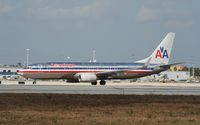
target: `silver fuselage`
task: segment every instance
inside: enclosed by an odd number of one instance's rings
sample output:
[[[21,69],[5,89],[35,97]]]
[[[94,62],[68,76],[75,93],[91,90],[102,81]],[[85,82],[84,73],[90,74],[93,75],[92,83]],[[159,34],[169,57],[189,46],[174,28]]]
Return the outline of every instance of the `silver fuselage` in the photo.
[[[141,77],[162,72],[160,71],[164,69],[154,69],[155,65],[151,65],[147,68],[141,68],[145,65],[141,63],[90,63],[72,62],[53,62],[49,63],[40,63],[29,65],[26,69],[22,69],[18,71],[18,74],[26,78],[39,79],[74,79],[76,74],[79,73],[94,73],[98,75],[97,73],[111,72],[119,72],[115,74],[117,75],[112,75],[104,79],[129,79]],[[119,71],[126,71],[121,73]]]

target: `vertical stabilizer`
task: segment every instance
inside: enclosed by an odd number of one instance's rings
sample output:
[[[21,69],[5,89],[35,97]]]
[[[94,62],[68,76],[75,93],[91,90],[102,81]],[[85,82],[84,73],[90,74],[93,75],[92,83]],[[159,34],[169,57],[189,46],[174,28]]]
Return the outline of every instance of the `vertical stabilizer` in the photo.
[[[169,33],[166,36],[161,42],[151,55],[148,58],[141,60],[135,62],[140,63],[146,63],[149,59],[150,57],[151,59],[149,63],[152,64],[168,64],[171,54],[172,47],[175,36],[175,33],[171,33],[173,32]]]

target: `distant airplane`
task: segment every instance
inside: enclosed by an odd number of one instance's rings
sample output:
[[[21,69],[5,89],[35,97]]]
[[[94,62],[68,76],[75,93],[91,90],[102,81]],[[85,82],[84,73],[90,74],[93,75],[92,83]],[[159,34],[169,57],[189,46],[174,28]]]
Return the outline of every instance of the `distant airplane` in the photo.
[[[175,33],[168,33],[166,36],[150,56],[142,60],[137,61],[134,63],[115,63],[83,62],[58,62],[38,63],[30,65],[29,65],[27,69],[22,69],[17,71],[18,74],[26,78],[30,78],[34,80],[32,84],[36,84],[36,80],[41,79],[41,80],[56,79],[66,79],[68,83],[69,82],[91,82],[92,85],[97,85],[97,81],[99,80],[100,81],[100,85],[104,85],[106,84],[106,80],[115,79],[131,79],[138,78],[151,75],[153,74],[157,74],[163,71],[168,70],[172,65],[176,65],[179,63],[169,64],[168,63],[170,58],[173,42],[175,37]]]

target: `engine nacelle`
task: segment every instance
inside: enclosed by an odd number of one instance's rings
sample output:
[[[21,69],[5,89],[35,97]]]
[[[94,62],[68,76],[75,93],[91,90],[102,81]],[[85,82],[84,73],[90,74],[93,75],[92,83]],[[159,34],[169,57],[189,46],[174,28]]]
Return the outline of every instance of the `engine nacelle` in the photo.
[[[77,78],[79,82],[94,82],[98,79],[97,78],[96,74],[92,73],[77,73],[75,76],[76,80]]]

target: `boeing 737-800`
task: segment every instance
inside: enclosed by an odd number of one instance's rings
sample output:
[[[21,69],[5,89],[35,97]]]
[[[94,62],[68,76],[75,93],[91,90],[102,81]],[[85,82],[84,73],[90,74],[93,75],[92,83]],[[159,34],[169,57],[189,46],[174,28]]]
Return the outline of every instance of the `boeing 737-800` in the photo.
[[[34,80],[33,84],[35,84],[37,79],[66,79],[68,83],[69,82],[91,82],[92,85],[96,85],[98,80],[99,82],[100,80],[100,85],[104,85],[106,84],[106,80],[115,79],[131,79],[138,78],[154,74],[157,74],[161,72],[169,69],[171,65],[177,65],[175,64],[168,64],[170,58],[173,42],[175,37],[175,33],[168,33],[158,46],[150,56],[142,60],[137,61],[133,63],[100,63],[94,62],[96,63],[90,62],[58,62],[40,63],[29,65],[28,68],[24,69],[18,70],[18,74],[26,78],[30,78]]]

